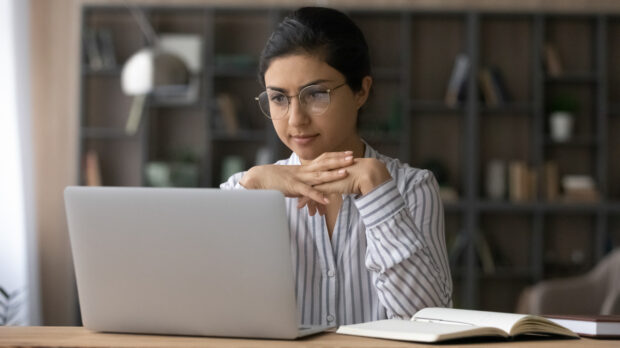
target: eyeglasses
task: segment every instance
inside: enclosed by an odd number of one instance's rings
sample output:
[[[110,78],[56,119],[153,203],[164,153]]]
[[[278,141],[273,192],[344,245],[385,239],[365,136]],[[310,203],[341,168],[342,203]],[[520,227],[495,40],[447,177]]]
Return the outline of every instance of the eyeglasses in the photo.
[[[264,91],[259,96],[255,97],[263,114],[270,119],[281,119],[286,117],[292,98],[298,97],[301,108],[310,116],[317,116],[323,114],[328,108],[330,104],[330,96],[331,92],[345,85],[346,82],[332,88],[326,88],[320,85],[310,85],[305,87],[296,95],[288,96],[279,91],[271,90]]]

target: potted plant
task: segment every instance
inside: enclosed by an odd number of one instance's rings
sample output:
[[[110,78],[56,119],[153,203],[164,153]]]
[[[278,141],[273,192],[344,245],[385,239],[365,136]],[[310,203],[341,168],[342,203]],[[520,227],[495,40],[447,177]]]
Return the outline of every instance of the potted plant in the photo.
[[[575,114],[578,109],[578,103],[575,97],[569,94],[563,93],[565,94],[560,94],[551,99],[549,120],[550,134],[552,140],[558,142],[564,142],[570,140],[573,133],[574,117]]]

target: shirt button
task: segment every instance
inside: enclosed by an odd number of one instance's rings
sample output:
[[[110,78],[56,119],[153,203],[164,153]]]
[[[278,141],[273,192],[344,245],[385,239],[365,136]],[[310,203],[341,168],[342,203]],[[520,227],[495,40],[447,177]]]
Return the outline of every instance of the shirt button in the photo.
[[[329,277],[334,277],[335,275],[335,274],[334,270],[329,270],[327,274]]]
[[[330,315],[327,316],[327,318],[328,322],[332,322],[336,319],[335,318],[334,316],[330,314]]]

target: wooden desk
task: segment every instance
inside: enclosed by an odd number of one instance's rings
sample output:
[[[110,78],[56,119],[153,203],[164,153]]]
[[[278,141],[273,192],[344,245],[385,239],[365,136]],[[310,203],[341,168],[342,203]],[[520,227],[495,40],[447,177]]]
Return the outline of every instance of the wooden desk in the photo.
[[[408,342],[376,339],[341,335],[330,332],[324,333],[293,341],[279,340],[266,340],[223,338],[195,337],[120,334],[98,333],[79,327],[0,327],[0,347],[171,347],[315,347],[388,347],[392,348],[403,347],[435,347],[439,345],[417,344]],[[483,347],[509,347],[513,348],[530,347],[544,347],[548,348],[561,347],[620,347],[620,340],[598,340],[582,338],[578,340],[566,339],[515,341],[486,341],[475,343],[471,341],[448,345],[443,343],[440,347],[462,347],[466,348]]]

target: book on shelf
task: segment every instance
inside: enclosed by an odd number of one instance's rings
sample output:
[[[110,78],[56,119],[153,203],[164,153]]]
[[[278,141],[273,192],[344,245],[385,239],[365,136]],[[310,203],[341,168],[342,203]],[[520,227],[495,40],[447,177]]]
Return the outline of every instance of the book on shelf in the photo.
[[[90,149],[92,150],[88,150],[85,156],[85,184],[88,186],[102,186],[101,173],[98,153],[94,150]]]
[[[494,107],[498,107],[503,105],[510,101],[510,96],[501,73],[499,69],[495,67],[485,67],[480,70],[479,75],[480,90],[487,106]]]
[[[544,47],[544,57],[546,69],[549,76],[555,77],[560,76],[563,72],[563,67],[556,48],[553,44],[547,43]]]
[[[538,181],[539,175],[537,169],[529,166],[525,161],[510,161],[508,169],[508,186],[509,200],[514,203],[520,203],[537,200],[539,186]]]
[[[454,107],[458,106],[460,99],[462,100],[466,89],[466,83],[470,65],[469,57],[465,54],[461,54],[456,55],[455,61],[448,84],[445,96],[445,102],[447,106]]]
[[[557,324],[566,327],[581,336],[603,338],[620,338],[620,315],[543,315],[548,319]]]
[[[563,199],[568,202],[597,202],[599,199],[599,195],[593,178],[588,175],[565,175],[562,179],[562,187],[564,192]]]
[[[216,99],[218,112],[218,118],[216,128],[224,129],[228,135],[236,135],[240,127],[239,126],[239,121],[237,113],[237,107],[234,99],[232,95],[223,93],[217,95]]]
[[[528,168],[525,162],[519,161],[512,161],[509,165],[509,195],[510,201],[515,202],[523,202],[528,200],[528,193],[529,191],[527,186],[528,182]]]
[[[337,333],[351,335],[420,342],[438,342],[456,339],[493,336],[507,338],[522,335],[530,335],[534,337],[542,335],[556,335],[570,337],[579,337],[574,332],[544,317],[531,315],[496,312],[433,307],[428,307],[417,312],[410,320],[388,319],[349,325],[343,325],[338,328]]]
[[[545,200],[550,202],[558,200],[559,194],[559,173],[558,164],[553,161],[547,161],[544,165],[544,196]]]
[[[85,30],[83,39],[84,43],[84,50],[87,66],[93,70],[112,69],[117,66],[116,56],[114,44],[111,31],[106,28],[90,28]]]

